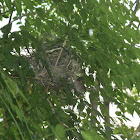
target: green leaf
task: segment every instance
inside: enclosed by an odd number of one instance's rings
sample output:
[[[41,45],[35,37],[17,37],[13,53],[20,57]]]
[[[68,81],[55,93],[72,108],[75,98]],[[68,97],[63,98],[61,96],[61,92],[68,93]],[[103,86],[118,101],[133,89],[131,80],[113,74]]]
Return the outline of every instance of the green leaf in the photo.
[[[5,0],[5,2],[6,4],[9,9],[10,11],[11,9],[11,3],[12,5],[11,0]]]
[[[12,24],[9,24],[5,25],[5,26],[1,28],[1,32],[2,31],[4,35],[3,36],[4,38],[8,38],[8,34],[9,34],[11,30]]]
[[[81,131],[82,135],[85,140],[95,140],[93,139],[98,140],[106,140],[102,137],[92,129],[90,130]]]
[[[137,82],[136,84],[136,88],[139,94],[140,92],[140,82]]]
[[[14,98],[16,98],[16,97],[19,93],[21,96],[25,101],[25,102],[29,104],[27,99],[20,89],[19,88],[16,82],[15,82],[7,76],[0,70],[0,74],[2,78],[5,83],[6,87],[4,88],[7,88],[9,92],[11,92]]]
[[[16,119],[13,114],[9,108],[7,104],[1,96],[0,95],[1,100],[4,104],[10,114],[14,121],[17,127],[22,139],[24,139],[21,128],[19,126],[17,121],[16,120]]]
[[[129,104],[129,103],[126,105],[129,113],[133,116],[134,110],[135,110],[133,104]]]
[[[121,112],[120,111],[116,111],[115,113],[117,116],[121,116]]]
[[[132,88],[132,85],[131,85],[129,80],[127,76],[124,76],[123,78],[124,86],[129,87],[127,88]]]
[[[43,19],[47,16],[46,15],[45,11],[41,8],[37,8],[36,11],[39,17],[39,18]]]
[[[17,11],[18,15],[21,15],[22,9],[21,0],[15,0],[15,2],[14,0]]]
[[[85,140],[93,140],[93,136],[88,132],[86,132],[82,131],[82,135]]]
[[[31,34],[25,30],[21,30],[22,37],[32,42],[38,43],[37,42],[37,41],[32,34]]]
[[[66,140],[64,127],[62,125],[58,124],[57,124],[55,128],[55,131],[57,135],[56,136],[59,140],[63,140],[61,139]]]
[[[20,109],[16,106],[14,106],[14,109],[16,113],[18,118],[19,118],[19,120],[23,121],[24,119],[24,115],[21,109]]]
[[[33,2],[28,0],[23,0],[23,1],[25,5],[28,9],[33,10]]]

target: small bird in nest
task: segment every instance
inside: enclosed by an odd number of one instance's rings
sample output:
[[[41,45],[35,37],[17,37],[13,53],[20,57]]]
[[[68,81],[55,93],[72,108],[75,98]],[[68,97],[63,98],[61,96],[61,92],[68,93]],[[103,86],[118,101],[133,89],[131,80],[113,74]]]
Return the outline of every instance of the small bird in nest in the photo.
[[[78,77],[74,82],[74,86],[76,91],[79,93],[84,93],[86,90],[86,88],[84,84],[83,79],[82,77]]]

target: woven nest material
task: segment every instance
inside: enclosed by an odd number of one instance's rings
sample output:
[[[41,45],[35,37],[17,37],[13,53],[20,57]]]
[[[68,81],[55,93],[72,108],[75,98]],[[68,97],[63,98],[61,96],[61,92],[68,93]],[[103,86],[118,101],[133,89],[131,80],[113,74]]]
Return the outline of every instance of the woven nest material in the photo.
[[[59,46],[52,46],[51,49],[45,49],[45,47],[43,47],[43,54],[37,62],[37,60],[34,53],[30,56],[28,56],[28,60],[35,74],[35,78],[37,82],[41,84],[45,87],[49,87],[49,88],[53,87],[54,89],[58,89],[58,87],[62,86],[61,79],[64,78],[66,82],[71,84],[76,77],[77,74],[80,73],[81,69],[80,62],[79,64],[78,60],[74,59],[73,55],[67,50],[66,50]],[[43,65],[43,61],[45,61],[47,65]]]

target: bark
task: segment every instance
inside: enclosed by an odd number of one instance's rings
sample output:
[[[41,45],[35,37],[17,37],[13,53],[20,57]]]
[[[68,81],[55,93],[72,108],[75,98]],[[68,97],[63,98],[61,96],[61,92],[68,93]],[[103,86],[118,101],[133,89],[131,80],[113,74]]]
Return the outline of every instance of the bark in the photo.
[[[109,111],[109,101],[106,101],[105,104],[105,108],[107,113],[105,117],[105,126],[106,136],[107,140],[111,140],[111,130],[110,132],[111,128],[110,130],[110,124]]]
[[[97,115],[96,110],[97,112],[97,103],[98,102],[94,101],[92,103],[92,113],[91,111],[92,115],[92,120],[93,126],[96,126],[96,121]]]

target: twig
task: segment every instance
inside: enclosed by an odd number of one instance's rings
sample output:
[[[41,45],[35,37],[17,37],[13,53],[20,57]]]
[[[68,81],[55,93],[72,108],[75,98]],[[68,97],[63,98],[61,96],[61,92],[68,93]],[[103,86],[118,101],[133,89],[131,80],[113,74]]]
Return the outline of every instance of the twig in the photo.
[[[53,113],[56,114],[55,111],[54,107],[48,97],[47,100],[51,107]]]
[[[137,30],[138,30],[140,26],[140,20],[137,28]]]
[[[55,51],[62,49],[60,48],[56,48],[48,51],[45,52],[50,53],[51,53]]]
[[[59,60],[63,50],[63,48],[66,44],[66,41],[68,37],[68,36],[67,34],[65,41],[64,41],[61,49],[57,59],[53,70],[52,75],[52,77],[54,73]],[[52,108],[52,110],[54,113],[55,115],[55,110],[50,100],[49,101],[49,97],[45,100],[47,100]],[[49,84],[46,89],[46,92],[48,92],[49,86]]]
[[[136,130],[135,130],[133,135],[132,138],[133,140],[135,138],[137,134],[140,130],[140,123],[139,125]]]
[[[140,1],[138,0],[135,1],[136,5],[136,6],[134,11],[135,15],[138,10]]]
[[[61,56],[63,49],[66,44],[66,41],[68,37],[68,36],[67,34],[65,41],[64,41],[61,49],[57,59],[53,70],[52,75],[54,74],[56,67]]]
[[[52,75],[53,76],[57,65],[63,50],[64,46],[66,45],[66,41],[68,37],[68,36],[67,34],[65,41],[64,41],[61,49],[57,59],[53,70]],[[49,86],[49,84],[46,89],[47,93],[48,92]]]
[[[137,10],[138,12],[139,5],[139,3],[140,5],[139,0],[137,0],[135,1],[136,5],[134,11],[135,16],[136,14]],[[131,26],[133,22],[134,21],[130,21],[129,26],[130,28]]]
[[[10,11],[8,10],[6,11],[5,11],[2,13],[0,14],[4,15]]]

